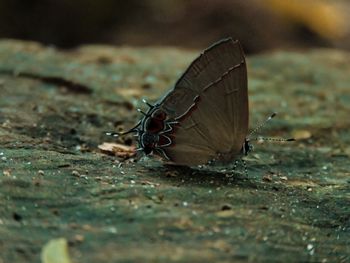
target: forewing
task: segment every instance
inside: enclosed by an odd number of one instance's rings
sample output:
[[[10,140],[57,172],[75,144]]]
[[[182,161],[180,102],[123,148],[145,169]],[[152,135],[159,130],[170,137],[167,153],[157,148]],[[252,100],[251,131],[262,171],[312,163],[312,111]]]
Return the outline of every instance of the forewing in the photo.
[[[179,122],[178,127],[172,132],[173,144],[163,149],[172,162],[179,164],[190,165],[204,164],[213,159],[224,155],[233,156],[239,152],[242,146],[248,130],[248,113],[247,78],[246,66],[243,52],[239,42],[227,39],[217,43],[203,52],[190,66],[178,81],[173,89],[161,101],[159,107],[165,111],[170,118]]]
[[[203,124],[194,122],[190,115],[187,119],[178,124],[174,131],[172,135],[173,140],[172,145],[163,149],[163,150],[170,160],[171,162],[182,165],[195,166],[193,165],[205,164],[216,156],[216,152],[214,148],[213,150],[208,142],[207,132],[207,127],[203,126]]]
[[[233,38],[229,38],[220,41],[203,51],[201,55],[195,59],[176,83],[174,89],[169,92],[160,102],[161,106],[168,114],[168,116],[175,118],[183,115],[192,104],[195,96],[200,94],[208,85],[217,80],[226,72],[231,68],[245,60],[239,42],[231,39]]]
[[[240,150],[243,144],[248,128],[246,112],[239,112],[248,110],[247,105],[247,90],[245,74],[246,70],[245,63],[234,66],[220,78],[209,86],[197,97],[195,105],[184,116],[179,119],[178,127],[173,134],[173,144],[164,150],[173,162],[188,165],[193,165],[204,164],[213,159],[227,158],[236,155]],[[243,128],[238,126],[243,124]]]

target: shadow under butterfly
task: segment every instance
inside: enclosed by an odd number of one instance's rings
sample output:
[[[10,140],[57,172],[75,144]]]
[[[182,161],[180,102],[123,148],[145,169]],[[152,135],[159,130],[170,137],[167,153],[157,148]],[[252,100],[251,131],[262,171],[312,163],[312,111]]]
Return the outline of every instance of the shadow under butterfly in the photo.
[[[247,68],[244,53],[239,41],[228,38],[214,44],[202,52],[190,65],[171,90],[161,99],[153,105],[143,101],[150,107],[146,113],[139,110],[144,116],[131,130],[121,133],[108,133],[106,135],[119,136],[135,132],[138,139],[139,150],[145,153],[158,155],[168,163],[177,165],[194,166],[217,163],[223,164],[235,161],[233,170],[237,165],[238,161],[252,149],[251,140],[286,141],[295,141],[290,139],[250,137],[255,133],[269,120],[276,116],[275,112],[262,124],[248,134],[249,115],[247,81]],[[244,166],[246,171],[245,161],[243,161]]]

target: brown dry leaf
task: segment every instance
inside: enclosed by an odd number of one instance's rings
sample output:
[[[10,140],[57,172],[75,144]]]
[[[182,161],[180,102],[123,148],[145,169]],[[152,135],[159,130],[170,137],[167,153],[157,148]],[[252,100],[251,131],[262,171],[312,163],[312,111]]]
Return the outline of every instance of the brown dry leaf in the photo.
[[[310,138],[312,135],[310,131],[306,130],[296,130],[292,132],[292,134],[293,138],[297,140],[306,139]]]
[[[97,147],[103,152],[107,154],[111,154],[116,156],[124,158],[128,158],[132,157],[136,155],[136,150],[134,146],[129,146],[121,144],[115,143],[108,143],[106,142],[102,144]]]

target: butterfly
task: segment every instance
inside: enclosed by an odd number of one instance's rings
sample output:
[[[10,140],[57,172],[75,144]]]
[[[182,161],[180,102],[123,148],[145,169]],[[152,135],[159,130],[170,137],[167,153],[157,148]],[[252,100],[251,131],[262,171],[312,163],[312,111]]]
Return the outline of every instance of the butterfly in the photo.
[[[247,67],[244,53],[240,41],[227,38],[216,43],[206,49],[191,63],[187,69],[177,81],[173,88],[161,99],[153,105],[145,101],[149,108],[147,112],[142,112],[144,116],[131,130],[121,133],[108,133],[108,135],[119,136],[135,132],[138,140],[139,150],[147,154],[156,154],[169,163],[188,166],[202,165],[216,162],[225,163],[233,161],[239,156],[248,154],[252,149],[250,142],[250,136],[258,130],[262,125],[248,135],[249,112],[248,99]],[[290,141],[295,139],[279,139],[267,138],[267,140]],[[273,119],[274,113],[267,120]]]

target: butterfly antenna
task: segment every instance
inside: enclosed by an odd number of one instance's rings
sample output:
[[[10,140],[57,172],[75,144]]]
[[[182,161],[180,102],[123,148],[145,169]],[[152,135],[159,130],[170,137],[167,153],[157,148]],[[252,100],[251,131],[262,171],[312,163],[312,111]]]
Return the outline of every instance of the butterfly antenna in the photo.
[[[129,130],[125,132],[108,132],[104,133],[108,136],[111,136],[116,137],[123,136],[127,134],[135,132],[139,132],[138,126],[141,124],[141,121],[139,121],[136,126]],[[153,105],[149,103],[144,99],[141,100],[148,106],[152,108],[153,106]],[[136,110],[145,116],[147,116],[147,113],[144,112],[140,109],[138,109]],[[139,135],[135,135],[133,136],[137,136]]]
[[[248,136],[249,140],[258,141],[265,141],[278,142],[282,142],[295,141],[295,139],[293,138],[287,138],[289,139],[281,138],[275,138],[263,137],[259,136],[255,138],[250,138],[251,136],[252,135],[259,131],[260,129],[264,127],[267,123],[268,122],[276,116],[277,114],[278,113],[274,112],[263,122],[259,125],[253,130],[250,132]]]
[[[274,118],[277,114],[275,111],[274,113],[273,113],[263,122],[259,124],[256,128],[251,131],[247,137],[250,138],[250,136],[254,134],[263,128],[270,120]]]
[[[147,114],[140,109],[139,108],[136,110],[145,116],[147,116]]]
[[[249,140],[260,141],[265,141],[280,142],[284,142],[295,141],[295,139],[293,138],[287,138],[289,139],[283,138],[274,138],[266,137],[262,137],[258,136],[260,137],[253,138]]]
[[[108,132],[104,133],[108,136],[111,136],[116,137],[123,136],[127,134],[135,132],[139,132],[138,126],[142,123],[141,122],[140,120],[134,127],[127,131],[123,132]]]
[[[155,106],[151,104],[146,101],[146,99],[142,99],[142,102],[146,104],[148,107],[152,108]]]

